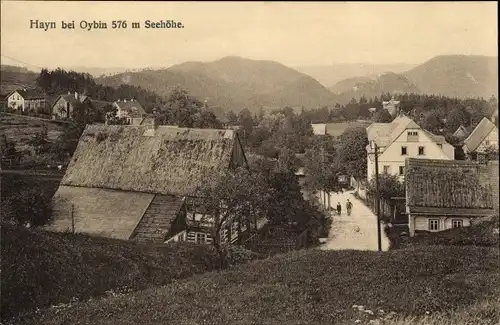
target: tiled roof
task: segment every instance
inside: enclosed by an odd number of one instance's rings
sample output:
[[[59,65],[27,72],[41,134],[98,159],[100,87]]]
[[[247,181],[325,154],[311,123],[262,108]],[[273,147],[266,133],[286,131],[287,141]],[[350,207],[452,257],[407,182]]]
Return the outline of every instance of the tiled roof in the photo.
[[[485,116],[472,132],[464,141],[464,145],[470,153],[475,151],[481,143],[496,126],[488,119]]]

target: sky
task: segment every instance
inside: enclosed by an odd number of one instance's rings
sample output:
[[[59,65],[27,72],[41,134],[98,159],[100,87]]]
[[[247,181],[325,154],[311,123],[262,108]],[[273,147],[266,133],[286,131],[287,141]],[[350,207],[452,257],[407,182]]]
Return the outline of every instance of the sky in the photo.
[[[50,68],[71,66],[144,68],[149,67],[165,67],[187,61],[211,61],[226,56],[237,56],[261,60],[273,60],[289,66],[303,66],[354,63],[386,64],[397,63],[419,64],[437,55],[456,54],[497,56],[497,2],[397,2],[393,3],[329,2],[161,2],[1,1],[1,64],[25,65]],[[145,29],[145,20],[157,22],[171,20],[182,23],[185,28],[169,29]],[[99,21],[107,23],[107,29],[84,30],[80,28],[80,21]],[[30,28],[30,21],[56,22],[56,28],[47,30]],[[126,20],[127,29],[111,29],[112,20]],[[61,29],[61,21],[69,22],[75,20],[75,29]],[[141,28],[132,30],[131,25],[133,21],[141,23]]]

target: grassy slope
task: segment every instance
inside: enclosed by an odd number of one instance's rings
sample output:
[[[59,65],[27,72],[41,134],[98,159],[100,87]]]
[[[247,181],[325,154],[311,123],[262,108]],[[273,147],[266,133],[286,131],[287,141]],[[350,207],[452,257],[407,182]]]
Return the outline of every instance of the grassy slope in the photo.
[[[354,304],[363,305],[373,310],[379,308],[407,315],[423,315],[427,311],[447,316],[454,308],[467,308],[481,299],[486,299],[499,293],[499,250],[495,248],[430,246],[423,249],[415,249],[391,251],[380,255],[375,252],[343,251],[303,251],[255,262],[222,272],[204,274],[170,285],[150,289],[133,294],[76,304],[65,309],[51,309],[32,318],[23,320],[24,324],[284,324],[352,324],[354,320],[360,318],[359,313],[350,307]],[[483,324],[495,324],[488,319],[499,318],[499,313],[489,312],[478,315],[486,320]]]
[[[1,237],[1,306],[2,318],[14,315],[24,310],[46,307],[59,303],[68,302],[74,297],[81,299],[102,295],[108,290],[126,287],[133,289],[142,289],[152,285],[161,285],[169,283],[174,279],[183,278],[196,273],[212,270],[217,263],[217,257],[210,246],[179,245],[143,246],[129,242],[78,235],[49,233],[41,231],[29,231],[2,224]]]
[[[18,115],[0,113],[0,133],[4,133],[10,141],[14,141],[19,148],[22,148],[26,146],[26,142],[35,134],[42,131],[44,125],[46,126],[48,131],[48,138],[54,140],[62,133],[63,129],[61,125],[47,121],[35,118]]]

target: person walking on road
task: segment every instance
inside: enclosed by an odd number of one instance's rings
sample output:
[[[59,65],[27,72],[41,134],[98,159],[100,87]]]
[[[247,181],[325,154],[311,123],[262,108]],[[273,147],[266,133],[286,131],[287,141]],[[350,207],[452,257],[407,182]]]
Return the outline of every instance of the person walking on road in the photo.
[[[339,215],[340,217],[341,213],[341,206],[340,202],[338,202],[337,207],[337,215]]]
[[[347,215],[349,216],[351,215],[352,205],[352,204],[348,198],[346,204]]]

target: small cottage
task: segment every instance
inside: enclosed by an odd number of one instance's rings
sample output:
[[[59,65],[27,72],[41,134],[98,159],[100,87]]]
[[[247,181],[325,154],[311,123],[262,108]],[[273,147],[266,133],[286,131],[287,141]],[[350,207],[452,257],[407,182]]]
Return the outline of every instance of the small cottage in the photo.
[[[218,170],[242,166],[248,167],[244,152],[237,134],[233,130],[193,129],[165,126],[157,126],[153,124],[144,126],[122,125],[88,125],[81,137],[75,152],[57,191],[54,196],[54,221],[47,229],[55,231],[73,231],[120,239],[155,242],[186,240],[201,243],[210,243],[212,239],[213,219],[204,212],[196,193],[206,175]],[[230,236],[233,242],[237,233],[230,230],[236,228],[246,230],[245,225],[228,225],[223,228],[222,236]]]
[[[445,160],[410,158],[406,159],[406,211],[408,218],[410,237],[420,232],[435,232],[458,227],[465,227],[495,214],[495,208],[493,191],[495,183],[498,183],[498,170],[496,174],[496,179],[493,177],[498,166],[493,163],[485,165],[470,161]],[[495,198],[498,199],[498,192]]]
[[[71,118],[76,105],[81,104],[85,105],[86,107],[90,107],[91,103],[90,98],[85,95],[80,94],[76,92],[72,95],[69,91],[67,95],[62,95],[58,96],[51,107],[52,119],[56,120],[57,119],[62,119]]]
[[[9,108],[22,111],[30,111],[43,114],[46,113],[47,106],[48,102],[47,99],[47,95],[37,90],[33,89],[19,89],[21,90],[16,90],[7,95],[7,104]]]
[[[463,150],[470,160],[480,160],[481,156],[486,155],[489,150],[498,152],[498,129],[496,125],[487,118],[485,116],[464,141]]]
[[[116,115],[119,119],[123,118],[127,120],[128,124],[135,125],[140,125],[146,115],[145,111],[141,104],[135,99],[123,100],[118,100],[112,104],[117,109]]]

